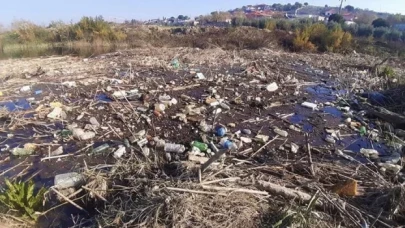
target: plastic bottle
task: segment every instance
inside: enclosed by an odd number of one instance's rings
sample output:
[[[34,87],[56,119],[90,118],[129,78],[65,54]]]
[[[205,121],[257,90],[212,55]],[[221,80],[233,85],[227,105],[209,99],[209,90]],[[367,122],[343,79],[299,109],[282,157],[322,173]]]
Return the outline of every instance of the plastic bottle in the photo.
[[[312,103],[308,102],[303,102],[301,105],[304,107],[310,108],[314,110],[318,109],[317,108],[317,104]]]
[[[199,149],[201,149],[199,150],[203,152],[207,151],[208,147],[208,145],[204,143],[196,141],[192,141],[194,142],[191,142],[191,146],[195,147]]]
[[[224,144],[222,145],[225,149],[232,150],[236,150],[237,148],[236,144],[231,141],[227,140],[223,143]]]
[[[232,109],[230,107],[230,106],[225,103],[220,103],[220,105],[223,109],[228,110]]]
[[[54,181],[55,186],[59,189],[64,189],[74,187],[76,187],[83,183],[84,183],[84,179],[83,175],[79,174],[75,172],[71,172],[71,173],[60,174],[55,176]]]
[[[359,130],[361,136],[363,136],[367,134],[367,130],[366,129],[364,126],[361,126]]]
[[[279,135],[283,137],[287,137],[288,136],[288,132],[277,128],[273,130],[275,131],[274,132]]]
[[[184,153],[186,149],[184,145],[178,144],[169,143],[165,143],[164,147],[164,151],[167,152],[180,153]]]
[[[92,153],[95,154],[103,153],[105,151],[110,147],[108,144],[102,144],[102,145],[97,147],[92,150]]]
[[[217,126],[215,130],[215,135],[221,137],[225,136],[225,135],[227,131],[227,129],[225,127],[221,126]]]

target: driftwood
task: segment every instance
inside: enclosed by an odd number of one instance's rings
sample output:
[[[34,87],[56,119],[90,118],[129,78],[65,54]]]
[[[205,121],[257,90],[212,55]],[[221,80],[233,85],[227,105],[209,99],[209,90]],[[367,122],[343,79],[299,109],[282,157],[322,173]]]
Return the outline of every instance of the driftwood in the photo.
[[[365,110],[369,113],[382,119],[390,123],[397,125],[405,124],[405,116],[399,114],[388,110],[382,107],[379,107],[373,106],[367,103],[362,103],[361,106],[361,108]]]
[[[274,195],[279,195],[284,197],[288,199],[296,199],[303,202],[308,202],[312,199],[312,195],[303,192],[291,189],[275,184],[268,182],[263,181],[259,181],[258,184],[258,189],[266,191]],[[321,202],[317,202],[318,205]]]
[[[206,190],[222,191],[236,193],[243,193],[256,194],[268,196],[268,192],[264,191],[260,191],[248,189],[236,188],[221,187],[217,186],[213,186],[203,185],[202,188]]]

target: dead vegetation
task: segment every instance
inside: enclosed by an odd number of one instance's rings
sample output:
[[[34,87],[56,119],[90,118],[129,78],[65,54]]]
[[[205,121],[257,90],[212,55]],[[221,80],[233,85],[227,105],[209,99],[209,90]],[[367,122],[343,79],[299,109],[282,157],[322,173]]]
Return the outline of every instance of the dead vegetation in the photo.
[[[108,189],[96,187],[86,192],[98,192],[106,198],[105,203],[101,197],[93,196],[96,200],[103,202],[99,214],[92,221],[104,227],[135,227],[139,226],[154,227],[318,227],[357,227],[372,223],[371,227],[392,227],[405,221],[403,216],[404,206],[404,186],[392,184],[388,176],[382,176],[375,168],[354,162],[327,163],[319,156],[326,156],[328,151],[319,151],[314,155],[315,177],[311,175],[304,153],[300,161],[296,161],[280,157],[276,158],[273,164],[261,165],[254,159],[240,160],[238,154],[228,154],[223,164],[199,175],[198,169],[194,168],[183,162],[164,164],[160,154],[149,162],[136,151],[129,159],[121,160],[107,171],[103,171],[98,167],[89,167],[87,173],[90,179],[102,178],[108,182]],[[333,187],[352,179],[357,180],[362,187],[355,198],[335,195]]]

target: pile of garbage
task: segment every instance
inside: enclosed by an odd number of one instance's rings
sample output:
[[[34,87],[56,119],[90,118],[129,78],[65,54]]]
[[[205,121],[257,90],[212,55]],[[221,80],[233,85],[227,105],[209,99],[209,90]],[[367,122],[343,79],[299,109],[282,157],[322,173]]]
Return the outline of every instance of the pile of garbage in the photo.
[[[195,186],[197,175],[200,183],[204,183],[201,178],[213,177],[212,172],[225,172],[225,167],[232,165],[248,166],[247,170],[233,172],[246,172],[237,177],[229,175],[237,180],[230,191],[249,193],[266,196],[276,188],[282,188],[286,198],[297,193],[281,184],[271,185],[265,182],[287,174],[278,171],[283,170],[300,175],[304,179],[314,178],[315,174],[324,175],[320,170],[326,167],[338,172],[338,166],[327,164],[337,161],[351,169],[359,164],[370,172],[368,166],[379,167],[371,172],[394,179],[401,183],[405,181],[402,159],[405,133],[399,128],[371,115],[359,105],[358,97],[340,91],[323,80],[326,72],[303,64],[291,63],[251,63],[236,68],[228,67],[213,69],[206,66],[188,66],[175,59],[168,63],[168,70],[152,69],[135,74],[132,68],[114,71],[114,78],[87,79],[75,81],[33,83],[21,86],[6,94],[16,98],[3,104],[8,115],[3,121],[7,133],[1,146],[3,152],[9,151],[12,159],[31,159],[34,170],[37,163],[56,164],[59,168],[51,170],[53,181],[51,189],[64,201],[69,202],[72,194],[81,189],[106,202],[108,183],[124,161],[163,162],[158,158],[164,158],[164,164],[179,164]],[[356,177],[351,175],[352,180],[330,192],[343,197],[354,197],[358,195]],[[260,192],[254,184],[244,184],[238,181],[250,175],[268,189]],[[86,171],[99,165],[105,165],[94,173],[103,173],[102,178],[86,176]],[[23,176],[30,168],[18,167],[22,170],[8,171],[7,176]],[[226,192],[221,186],[202,185],[203,190],[218,191],[220,195]],[[33,135],[25,138],[17,130],[22,127]],[[198,190],[183,189],[183,193],[210,194]],[[277,68],[284,73],[285,77],[271,71],[267,67]],[[164,180],[164,170],[154,173]],[[172,186],[165,189],[176,192],[181,190]],[[302,188],[298,193],[311,198]],[[303,171],[301,160],[307,160],[304,169],[309,171]],[[199,174],[187,173],[196,168]],[[351,186],[350,191],[342,191],[346,186]],[[15,106],[8,109],[10,102]],[[368,143],[357,143],[363,140]],[[320,189],[323,183],[318,183]],[[156,165],[155,170],[161,169]],[[245,185],[250,187],[241,189]]]

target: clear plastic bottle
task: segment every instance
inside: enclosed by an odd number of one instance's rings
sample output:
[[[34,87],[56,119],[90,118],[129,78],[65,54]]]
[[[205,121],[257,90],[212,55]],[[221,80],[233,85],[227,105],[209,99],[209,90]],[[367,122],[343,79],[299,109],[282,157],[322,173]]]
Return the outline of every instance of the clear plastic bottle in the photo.
[[[167,152],[180,153],[184,153],[186,149],[184,145],[178,144],[169,143],[165,143],[164,147],[164,151]]]

